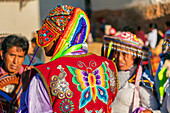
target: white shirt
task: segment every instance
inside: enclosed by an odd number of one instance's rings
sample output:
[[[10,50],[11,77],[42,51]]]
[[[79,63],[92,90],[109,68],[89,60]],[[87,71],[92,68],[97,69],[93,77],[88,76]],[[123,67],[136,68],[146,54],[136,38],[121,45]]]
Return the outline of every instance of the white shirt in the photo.
[[[157,41],[157,29],[153,29],[149,34],[148,32],[147,42],[146,40],[145,46],[148,46],[150,43],[151,48],[154,49],[155,49]]]

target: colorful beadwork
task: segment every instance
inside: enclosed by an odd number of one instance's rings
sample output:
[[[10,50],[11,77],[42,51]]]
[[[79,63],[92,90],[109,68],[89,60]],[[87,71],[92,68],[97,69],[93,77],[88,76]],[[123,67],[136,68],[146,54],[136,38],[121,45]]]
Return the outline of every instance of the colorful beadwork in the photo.
[[[51,69],[49,68],[51,67],[47,67],[47,70]]]
[[[73,12],[73,8],[74,7],[65,5],[61,6],[63,5],[59,5],[54,8],[54,9],[50,11],[46,18],[44,19],[44,23],[40,30],[39,29],[38,35],[37,42],[39,46],[44,47],[48,45],[49,45],[50,42],[56,38],[60,38],[59,37],[63,32],[71,17]]]
[[[94,103],[96,102],[96,98],[97,98],[106,104],[107,104],[108,96],[107,89],[109,88],[109,84],[108,82],[109,78],[108,76],[106,67],[104,62],[98,67],[94,69],[96,70],[91,70],[93,69],[89,66],[90,67],[86,67],[86,70],[82,70],[74,67],[68,66],[67,67],[73,76],[72,78],[72,82],[77,85],[77,89],[81,92],[81,97],[79,101],[79,109],[84,108],[82,107],[86,106],[92,99]],[[82,67],[82,65],[79,65],[79,67]],[[95,62],[93,62],[93,64],[97,63]],[[95,66],[96,65],[91,65],[91,66]],[[86,66],[83,62],[82,64],[84,64]]]
[[[38,45],[44,46],[42,47],[49,46],[47,45],[51,43],[49,42],[52,42],[55,38],[60,36],[62,34],[60,32],[56,32],[53,28],[52,30],[50,26],[47,21],[45,24],[44,22],[44,24],[40,30],[39,29],[38,36],[40,38],[37,38]]]
[[[116,89],[118,89],[117,78],[116,73],[115,75],[114,71],[113,71],[109,68],[109,64],[106,60],[105,62],[106,66],[107,66],[107,70],[109,73],[110,87],[111,92],[115,94]]]
[[[59,108],[61,109],[59,110],[63,112],[61,113],[68,113],[73,112],[74,108],[74,105],[72,101],[68,99],[64,99],[66,100],[62,100],[62,103],[61,101]]]
[[[139,46],[139,42],[136,36],[136,35],[133,34],[129,32],[123,32],[115,36],[106,36],[105,34],[104,39],[104,47],[107,48],[108,52],[107,57],[108,58],[110,59],[114,51],[115,52],[122,52],[128,54],[133,54],[131,55],[139,57],[143,59],[144,59],[148,57],[149,55],[149,49],[141,46],[140,44]]]
[[[117,35],[116,37],[122,39],[120,40],[128,41],[130,43],[134,44],[139,45],[138,39],[137,39],[136,35],[133,34],[129,32],[122,32],[122,33]]]
[[[65,50],[72,46],[76,44],[84,43],[85,42],[90,31],[90,23],[88,18],[84,11],[79,8],[75,7],[77,8],[74,8],[72,16],[66,27],[59,40],[54,53],[52,57],[52,60],[54,56],[57,55],[57,56],[60,55],[59,51],[63,50],[61,49],[62,47],[64,51]]]
[[[72,45],[84,43],[90,31],[90,23],[88,18],[84,11],[77,7],[75,8],[71,6],[63,5],[59,5],[54,8],[54,9],[50,11],[48,15],[45,19],[42,27],[38,32],[37,44],[41,47],[45,47],[49,45],[53,40],[59,39],[52,57],[52,59],[57,56],[60,56],[64,51],[65,50],[72,46]]]
[[[62,72],[58,75],[60,76],[55,75],[54,74],[51,78],[50,86],[52,95],[57,96],[58,96],[59,99],[64,99],[65,97],[70,98],[72,98],[73,94],[73,93],[69,88],[69,84],[70,83],[66,82],[65,78],[67,74],[64,70],[60,64],[57,68],[58,69]]]

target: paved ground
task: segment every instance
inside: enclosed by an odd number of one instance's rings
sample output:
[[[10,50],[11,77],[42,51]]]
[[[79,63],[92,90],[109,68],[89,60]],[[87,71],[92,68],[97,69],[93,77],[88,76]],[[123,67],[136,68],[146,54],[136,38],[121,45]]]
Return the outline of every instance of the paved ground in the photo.
[[[88,46],[89,53],[90,52],[94,53],[100,56],[101,54],[102,43],[100,42],[92,42],[94,43],[89,43]]]

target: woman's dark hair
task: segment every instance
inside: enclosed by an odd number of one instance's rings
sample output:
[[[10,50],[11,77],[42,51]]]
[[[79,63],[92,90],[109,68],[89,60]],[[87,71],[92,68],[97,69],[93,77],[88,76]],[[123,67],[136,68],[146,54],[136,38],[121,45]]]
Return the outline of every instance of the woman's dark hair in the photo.
[[[170,27],[170,21],[166,21],[166,26],[169,27]]]
[[[2,45],[3,54],[5,54],[9,49],[10,48],[16,46],[17,47],[21,47],[22,49],[25,53],[25,56],[27,54],[29,46],[28,40],[24,37],[19,36],[15,35],[10,35],[8,36],[3,40]]]
[[[151,23],[150,25],[149,23],[149,28],[152,28],[157,29],[157,24],[153,23]]]

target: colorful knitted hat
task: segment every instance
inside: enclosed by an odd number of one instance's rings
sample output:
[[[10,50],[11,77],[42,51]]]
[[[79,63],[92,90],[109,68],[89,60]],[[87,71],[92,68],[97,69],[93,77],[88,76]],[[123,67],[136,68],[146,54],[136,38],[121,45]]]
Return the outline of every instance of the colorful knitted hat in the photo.
[[[84,11],[77,7],[74,8],[74,7],[66,5],[59,5],[54,8],[54,9],[50,11],[46,18],[45,17],[43,25],[41,28],[38,32],[37,44],[41,47],[45,47],[49,45],[52,41],[58,39],[58,42],[54,52],[52,58],[56,56],[59,57],[67,49],[74,45],[84,43],[86,40],[90,30],[90,23],[88,18]]]
[[[147,57],[149,55],[149,51],[148,49],[143,47],[139,45],[139,42],[136,36],[136,35],[133,34],[129,32],[123,32],[119,34],[118,34],[115,36],[106,36],[105,34],[104,39],[104,43],[105,49],[108,49],[107,55],[104,55],[108,57],[109,57],[111,53],[111,52],[116,51],[122,51],[120,52],[131,54],[138,57],[141,57],[142,59]],[[114,51],[111,51],[112,50]]]

